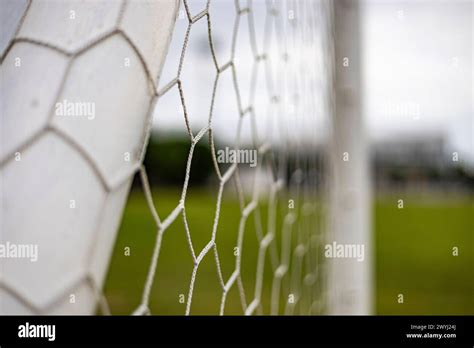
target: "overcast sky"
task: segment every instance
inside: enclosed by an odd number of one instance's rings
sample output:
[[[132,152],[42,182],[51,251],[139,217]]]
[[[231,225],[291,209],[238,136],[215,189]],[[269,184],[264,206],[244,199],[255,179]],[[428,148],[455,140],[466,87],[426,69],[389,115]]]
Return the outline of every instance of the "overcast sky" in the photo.
[[[447,0],[443,1],[425,0],[413,1],[364,0],[361,13],[364,90],[364,110],[370,137],[375,140],[430,136],[442,136],[451,151],[458,151],[462,158],[474,165],[473,76],[473,8],[472,1]],[[197,131],[207,123],[208,105],[202,100],[209,100],[215,74],[207,47],[207,29],[205,21],[200,21],[193,26],[183,70],[182,79],[192,129]],[[233,21],[231,1],[211,2],[211,13],[213,24],[213,32],[219,65],[224,64],[230,58],[230,45]],[[230,75],[222,78],[216,102],[214,127],[217,134],[225,138],[235,135],[235,98],[227,93],[232,87]],[[174,90],[159,102],[155,119],[155,129],[177,128],[184,133],[184,123],[179,107],[179,95]],[[182,16],[178,20],[170,49],[160,82],[161,86],[173,78],[177,69],[181,45],[187,25],[186,19]],[[251,52],[248,40],[238,40],[236,49],[242,63],[249,59]],[[263,0],[255,0],[257,35],[263,36],[263,17],[257,14],[264,11]],[[238,73],[239,84],[246,87],[250,80],[250,74]],[[247,23],[243,21],[238,37],[245,37]],[[196,14],[205,3],[196,2],[193,10]],[[250,71],[250,64],[246,70]]]
[[[394,1],[368,0],[363,11],[364,54],[365,84],[366,88],[365,99],[366,111],[370,133],[376,139],[409,135],[430,134],[444,136],[451,147],[474,161],[473,139],[474,135],[473,120],[473,16],[472,1]]]

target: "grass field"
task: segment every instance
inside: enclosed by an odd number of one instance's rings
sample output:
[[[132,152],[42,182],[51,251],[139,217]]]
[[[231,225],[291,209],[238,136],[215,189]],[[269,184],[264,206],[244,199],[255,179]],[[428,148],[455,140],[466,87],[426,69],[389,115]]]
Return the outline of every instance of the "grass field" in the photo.
[[[438,199],[423,200],[413,197],[405,198],[404,209],[397,209],[397,198],[385,197],[374,202],[375,254],[376,258],[375,267],[376,290],[374,299],[377,314],[474,314],[474,279],[473,254],[474,212],[472,201],[465,198],[444,200]],[[156,235],[156,229],[142,192],[132,191],[126,207],[111,263],[105,290],[113,314],[129,314],[139,305]],[[182,219],[178,218],[165,233],[152,292],[150,306],[153,314],[184,314],[186,304],[179,301],[181,294],[187,295],[193,265],[186,239]],[[215,211],[216,195],[204,189],[190,189],[186,203],[189,225],[197,253],[209,241]],[[234,268],[235,257],[232,251],[236,244],[239,217],[239,203],[231,196],[226,194],[222,204],[217,240],[224,278],[228,279]],[[217,314],[219,309],[221,293],[216,271],[213,253],[209,253],[200,265],[195,286],[191,314]],[[246,228],[242,258],[242,275],[248,302],[252,299],[257,259],[257,241],[252,223]],[[178,203],[180,190],[158,189],[154,194],[156,207],[162,219],[166,217]],[[226,314],[243,314],[235,285],[227,297]],[[271,281],[269,261],[265,267],[263,310],[268,313]],[[397,303],[397,294],[404,294],[404,304]],[[459,256],[452,256],[452,247],[459,247]],[[130,247],[130,256],[123,255],[126,247]],[[267,207],[262,206],[262,217]]]

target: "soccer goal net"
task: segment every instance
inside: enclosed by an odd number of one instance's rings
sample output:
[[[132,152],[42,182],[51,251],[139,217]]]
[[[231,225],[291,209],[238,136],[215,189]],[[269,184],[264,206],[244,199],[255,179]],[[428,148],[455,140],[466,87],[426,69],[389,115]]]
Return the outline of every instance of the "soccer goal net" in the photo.
[[[211,260],[220,288],[217,314],[226,314],[230,291],[237,291],[241,314],[319,314],[325,312],[325,264],[321,253],[326,231],[327,167],[324,152],[328,138],[327,127],[333,112],[334,51],[332,25],[332,3],[325,0],[238,1],[224,0],[192,1],[163,0],[143,1],[6,1],[2,1],[1,32],[1,235],[2,251],[0,283],[1,313],[6,314],[92,314],[98,306],[103,314],[113,313],[113,306],[104,294],[103,288],[124,208],[135,176],[156,227],[150,231],[134,230],[134,234],[155,234],[152,256],[147,259],[145,284],[134,284],[140,291],[134,314],[160,314],[160,309],[150,310],[155,288],[162,286],[157,271],[161,253],[167,248],[187,256],[192,272],[184,275],[188,285],[183,295],[183,314],[192,314],[202,262]],[[185,163],[179,198],[172,210],[164,215],[155,206],[166,197],[155,191],[143,158],[154,134],[174,133],[180,128],[190,144],[182,159]],[[188,212],[189,182],[201,159],[195,159],[198,144],[208,143],[213,174],[218,189],[209,233],[193,227],[193,220],[202,218]],[[234,190],[236,222],[221,215],[221,207],[228,187]],[[186,243],[166,245],[166,233],[180,219]],[[233,249],[219,249],[219,234],[236,231]],[[254,278],[248,285],[242,275],[244,266],[254,268]],[[193,242],[198,234],[210,236],[202,247]],[[257,238],[252,251],[244,241],[248,238]],[[252,262],[245,260],[247,253],[253,253]]]

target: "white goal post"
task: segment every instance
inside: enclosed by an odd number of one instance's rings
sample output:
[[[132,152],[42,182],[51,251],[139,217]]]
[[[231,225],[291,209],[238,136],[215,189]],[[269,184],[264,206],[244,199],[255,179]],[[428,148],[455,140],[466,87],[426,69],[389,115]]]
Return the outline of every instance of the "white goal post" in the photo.
[[[122,215],[134,176],[139,173],[151,214],[157,226],[156,242],[140,304],[133,314],[152,314],[148,306],[164,230],[177,218],[183,218],[194,266],[186,302],[186,314],[191,314],[193,288],[200,261],[205,257],[214,257],[222,291],[220,314],[225,314],[226,295],[231,287],[238,287],[244,314],[262,314],[263,272],[272,273],[270,314],[371,314],[370,192],[368,182],[368,163],[360,100],[359,1],[335,0],[247,0],[219,0],[236,12],[231,61],[217,61],[214,51],[209,7],[213,0],[204,1],[202,10],[193,13],[187,0],[116,1],[110,0],[1,0],[0,75],[0,244],[4,255],[0,260],[0,314],[95,314],[98,305],[102,315],[111,313],[102,291]],[[255,291],[246,298],[240,276],[241,258],[236,256],[235,269],[228,280],[222,276],[215,239],[223,187],[233,179],[243,192],[236,164],[219,174],[219,193],[211,240],[202,250],[194,250],[185,213],[185,202],[194,145],[208,135],[214,152],[212,115],[218,79],[227,70],[232,76],[239,116],[235,148],[239,147],[244,122],[250,119],[252,140],[257,146],[260,165],[256,171],[270,182],[268,192],[263,193],[256,178],[248,204],[242,207],[238,243],[242,243],[246,223],[257,213],[263,194],[267,194],[269,224],[266,231],[257,231],[258,238]],[[181,200],[169,216],[162,219],[157,215],[143,162],[153,124],[156,101],[173,88],[178,88],[191,145]],[[179,72],[182,67],[191,28],[196,23],[207,22],[209,45],[217,72],[208,124],[194,134],[189,123],[180,77],[158,84],[176,24],[180,17],[187,18],[188,27],[179,59]],[[263,72],[266,87],[260,91],[253,83],[247,87],[238,86],[242,67],[234,56],[237,32],[247,20],[252,56],[248,65]],[[366,260],[322,260],[323,243],[364,244]],[[302,204],[295,210],[283,209],[282,233],[276,233],[276,211],[290,199]],[[257,20],[262,21],[262,47],[253,32]],[[325,132],[316,121],[323,115],[332,131]],[[289,292],[291,299],[283,309],[279,304],[284,292]],[[277,38],[277,50],[271,52],[269,36]],[[316,153],[324,148],[330,153],[316,160]],[[283,158],[273,171],[273,156]],[[257,4],[262,6],[262,18],[255,15]],[[327,214],[327,225],[314,217]],[[263,116],[258,109],[263,103],[267,109]],[[267,257],[272,267],[264,271]],[[320,145],[323,137],[330,146]],[[345,58],[353,64],[347,68]]]
[[[361,1],[341,0],[334,2],[334,51],[335,69],[334,82],[335,108],[332,120],[332,130],[330,154],[329,211],[329,224],[327,242],[363,249],[363,258],[335,258],[329,260],[327,285],[328,293],[328,314],[339,315],[365,315],[373,313],[373,265],[371,227],[371,199],[368,145],[363,116],[363,77],[362,72]]]

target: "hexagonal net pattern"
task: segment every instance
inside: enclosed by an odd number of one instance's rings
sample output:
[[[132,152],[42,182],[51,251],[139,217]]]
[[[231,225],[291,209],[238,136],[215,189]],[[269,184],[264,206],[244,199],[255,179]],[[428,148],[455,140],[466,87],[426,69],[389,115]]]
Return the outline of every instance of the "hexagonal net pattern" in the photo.
[[[194,288],[200,264],[206,255],[213,253],[217,273],[222,292],[219,314],[224,316],[227,295],[232,287],[238,287],[242,311],[246,315],[263,314],[262,299],[265,258],[270,258],[272,279],[270,315],[295,314],[295,308],[302,314],[316,314],[324,311],[324,265],[320,257],[321,242],[324,237],[324,206],[325,192],[323,171],[325,159],[311,152],[325,141],[324,122],[317,123],[318,116],[324,120],[331,116],[333,100],[331,85],[333,65],[331,22],[331,4],[326,1],[237,1],[220,10],[236,14],[233,25],[230,60],[220,62],[214,49],[213,34],[216,16],[223,16],[223,12],[210,11],[212,0],[197,14],[192,14],[189,1],[183,0],[179,18],[187,20],[187,27],[182,44],[177,75],[159,90],[158,99],[177,86],[186,127],[191,144],[180,202],[165,219],[161,220],[155,208],[145,169],[141,168],[140,175],[149,208],[157,227],[156,241],[141,303],[133,314],[150,314],[149,303],[164,233],[177,217],[183,219],[189,249],[194,263],[187,296],[185,314],[191,314]],[[246,205],[240,175],[240,165],[234,162],[223,173],[217,161],[213,117],[216,94],[219,89],[219,79],[229,69],[232,75],[232,89],[225,91],[236,99],[239,114],[234,151],[242,149],[245,117],[250,119],[250,136],[252,144],[258,151],[258,162],[250,200]],[[195,250],[186,212],[186,197],[195,145],[206,135],[209,139],[216,174],[219,180],[219,186],[211,238],[202,250]],[[215,71],[207,125],[194,134],[190,124],[183,84],[182,70],[193,26],[201,21],[207,22],[209,52]],[[241,207],[234,270],[228,279],[224,279],[216,239],[218,225],[227,223],[219,220],[223,189],[232,179],[235,183]],[[241,272],[243,241],[249,218],[254,215],[258,246],[258,257],[254,292],[250,297],[245,293]],[[244,40],[250,44],[251,54],[245,66],[236,55],[238,37],[242,26],[246,26]],[[268,204],[268,227],[263,231],[259,209],[263,201]],[[239,84],[239,76],[247,68],[251,74],[250,84],[246,87]],[[260,71],[265,81],[265,95],[258,94],[257,82]],[[281,234],[276,233],[276,218],[279,213],[283,218]],[[277,201],[295,203],[284,207],[282,212],[278,211]],[[262,192],[261,187],[264,180],[270,181],[270,190]],[[264,104],[267,108],[267,119],[262,109],[256,109],[255,104]],[[242,91],[248,88],[248,103],[243,102]],[[282,295],[282,281],[287,276],[289,283]],[[254,8],[259,4],[264,9],[258,16]],[[263,30],[259,38],[256,28],[259,21]],[[285,308],[281,308],[280,297],[287,298]],[[281,235],[280,250],[274,241]]]
[[[156,83],[176,17],[178,1],[131,2],[121,1],[25,1],[2,1],[0,46],[1,68],[1,125],[0,168],[1,179],[0,239],[3,246],[37,246],[37,258],[33,263],[24,258],[2,257],[0,279],[0,311],[7,314],[48,313],[92,313],[99,299],[104,313],[109,311],[100,292],[121,214],[134,174],[140,169],[149,133],[152,105],[157,96]],[[162,23],[162,30],[156,30],[156,22]],[[66,109],[72,105],[72,114]]]
[[[127,14],[138,2],[117,2],[117,12],[107,11],[113,26],[102,30],[81,45],[49,40],[39,31],[35,32],[24,29],[34,2],[27,3],[16,30],[2,50],[2,66],[8,61],[11,52],[22,45],[32,45],[52,52],[66,59],[62,77],[57,83],[54,97],[55,101],[68,96],[67,80],[79,64],[87,60],[87,53],[116,39],[124,45],[124,54],[140,67],[136,83],[143,82],[142,98],[136,97],[136,109],[130,111],[142,115],[143,130],[134,134],[124,134],[135,140],[122,145],[119,131],[109,145],[99,131],[96,139],[91,134],[96,130],[69,125],[56,120],[51,110],[42,124],[26,135],[7,143],[16,145],[1,151],[0,170],[7,172],[17,154],[25,154],[39,142],[51,136],[77,153],[98,180],[104,200],[113,199],[120,201],[115,209],[101,214],[121,214],[134,175],[138,172],[149,209],[157,228],[156,239],[139,307],[133,313],[137,315],[150,314],[149,304],[164,234],[176,219],[183,219],[187,242],[193,265],[186,302],[185,315],[192,314],[194,287],[201,262],[209,254],[213,254],[218,278],[222,291],[219,314],[225,314],[227,293],[234,287],[238,288],[243,314],[263,314],[262,295],[266,259],[270,261],[272,278],[270,314],[318,314],[324,311],[324,267],[320,255],[321,242],[324,237],[325,183],[323,158],[316,153],[326,135],[321,121],[331,116],[333,99],[331,84],[333,71],[333,55],[330,2],[325,0],[310,0],[228,1],[224,10],[234,13],[230,60],[221,62],[216,55],[213,34],[216,17],[224,14],[209,11],[213,0],[208,0],[197,14],[193,14],[190,5],[191,1],[181,0],[179,12],[160,18],[162,24],[172,26],[177,14],[188,22],[182,45],[177,74],[160,88],[157,81],[166,56],[156,58],[146,44],[146,40],[160,39],[166,47],[170,38],[135,34],[127,25]],[[176,87],[178,89],[184,122],[191,144],[186,164],[186,171],[180,201],[171,213],[164,218],[160,217],[153,201],[161,197],[153,197],[143,160],[152,125],[152,115],[157,101]],[[250,201],[246,202],[239,163],[233,163],[223,171],[217,160],[213,114],[219,79],[225,72],[231,72],[233,88],[224,92],[238,103],[238,116],[234,150],[240,151],[245,136],[243,122],[250,122],[249,137],[258,154]],[[207,136],[219,185],[211,238],[202,250],[196,250],[186,212],[186,200],[195,145]],[[203,22],[207,25],[209,53],[216,73],[210,100],[201,101],[210,105],[206,125],[194,134],[190,123],[182,73],[192,27]],[[33,300],[18,286],[1,277],[0,287],[32,312],[41,313],[53,312],[70,291],[85,283],[92,294],[92,307],[99,303],[103,313],[109,313],[108,304],[101,290],[106,271],[102,261],[96,264],[95,247],[89,246],[90,252],[83,260],[87,264],[52,295],[39,301]],[[227,280],[223,276],[216,238],[224,188],[234,181],[240,204],[240,215],[234,271]],[[250,296],[245,293],[241,272],[243,241],[251,215],[254,220],[258,243],[255,288]],[[129,154],[132,160],[118,166],[97,154],[99,145]],[[100,216],[95,216],[90,245],[94,245],[103,229],[110,229],[113,236],[119,224],[106,224]],[[252,54],[244,65],[236,56],[237,39],[249,42]],[[268,210],[268,227],[263,230],[259,209],[264,203]],[[250,85],[240,85],[239,75],[251,73]],[[109,256],[114,242],[112,237],[101,252]],[[265,83],[264,94],[257,86],[258,76],[262,76]],[[277,215],[282,216],[281,233],[277,233]],[[262,190],[263,182],[269,182],[269,190]],[[287,299],[282,309],[280,298]],[[284,202],[281,212],[277,202]],[[281,286],[286,278],[289,286]],[[115,110],[103,109],[113,115]],[[257,14],[256,6],[264,10]],[[281,235],[278,248],[276,240]],[[110,117],[106,122],[115,122]]]

